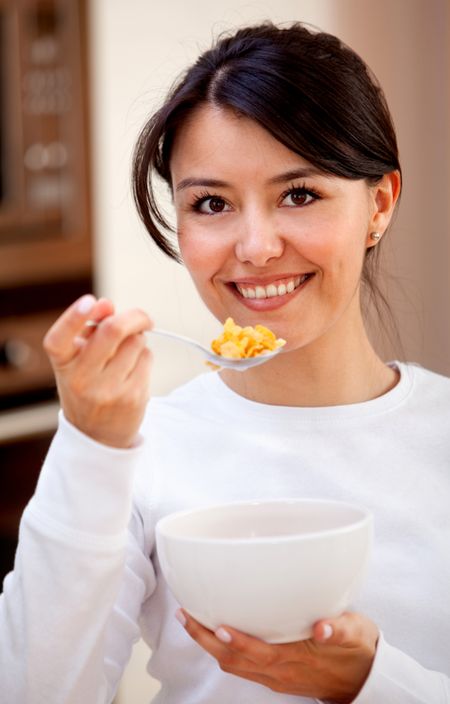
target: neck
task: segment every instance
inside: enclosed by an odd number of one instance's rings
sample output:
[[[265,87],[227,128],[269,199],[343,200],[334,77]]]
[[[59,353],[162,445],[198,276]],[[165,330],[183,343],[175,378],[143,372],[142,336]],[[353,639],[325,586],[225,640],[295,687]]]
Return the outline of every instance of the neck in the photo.
[[[343,405],[367,401],[382,395],[394,387],[398,380],[398,373],[386,365],[378,356],[370,343],[361,317],[359,325],[355,326],[354,322],[344,331],[330,331],[314,343],[281,354],[270,362],[241,373],[228,370],[220,372],[222,380],[235,392],[251,400],[272,405],[301,406],[308,407]]]

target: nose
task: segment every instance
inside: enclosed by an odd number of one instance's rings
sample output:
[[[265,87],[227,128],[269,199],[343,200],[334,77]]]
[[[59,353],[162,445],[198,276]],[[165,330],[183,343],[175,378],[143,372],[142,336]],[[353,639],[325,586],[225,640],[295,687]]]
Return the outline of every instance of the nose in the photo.
[[[235,252],[237,259],[243,263],[249,263],[259,267],[266,265],[272,259],[278,258],[282,256],[285,245],[283,238],[277,230],[275,223],[268,217],[257,217],[253,216],[247,218],[241,223],[235,247]]]

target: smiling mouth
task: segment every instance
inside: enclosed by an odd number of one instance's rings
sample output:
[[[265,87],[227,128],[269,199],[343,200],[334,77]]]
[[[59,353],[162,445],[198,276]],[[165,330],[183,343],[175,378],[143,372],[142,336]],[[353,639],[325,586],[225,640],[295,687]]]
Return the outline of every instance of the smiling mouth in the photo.
[[[271,283],[267,285],[259,285],[241,284],[233,283],[240,295],[247,299],[262,299],[280,297],[292,293],[302,284],[315,274],[308,273],[287,279],[281,282]]]

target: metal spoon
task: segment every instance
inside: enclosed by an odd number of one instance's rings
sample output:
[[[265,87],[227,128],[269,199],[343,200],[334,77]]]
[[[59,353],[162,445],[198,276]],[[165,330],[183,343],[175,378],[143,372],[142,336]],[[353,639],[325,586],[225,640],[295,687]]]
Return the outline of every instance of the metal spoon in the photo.
[[[269,361],[278,354],[281,348],[268,352],[264,352],[255,357],[232,359],[216,354],[209,349],[192,339],[191,338],[158,328],[153,328],[150,333],[171,338],[187,344],[201,351],[204,357],[213,365],[219,368],[227,368],[239,371],[244,371],[248,369],[259,365]]]

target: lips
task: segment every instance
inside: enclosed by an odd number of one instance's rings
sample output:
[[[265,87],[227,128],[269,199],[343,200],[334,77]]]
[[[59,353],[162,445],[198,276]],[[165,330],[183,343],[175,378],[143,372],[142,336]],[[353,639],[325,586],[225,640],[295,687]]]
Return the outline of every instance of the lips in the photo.
[[[279,278],[269,283],[239,282],[234,282],[234,285],[241,296],[247,299],[263,299],[281,297],[286,295],[292,293],[309,278],[313,275],[310,273],[287,277],[283,279]]]

